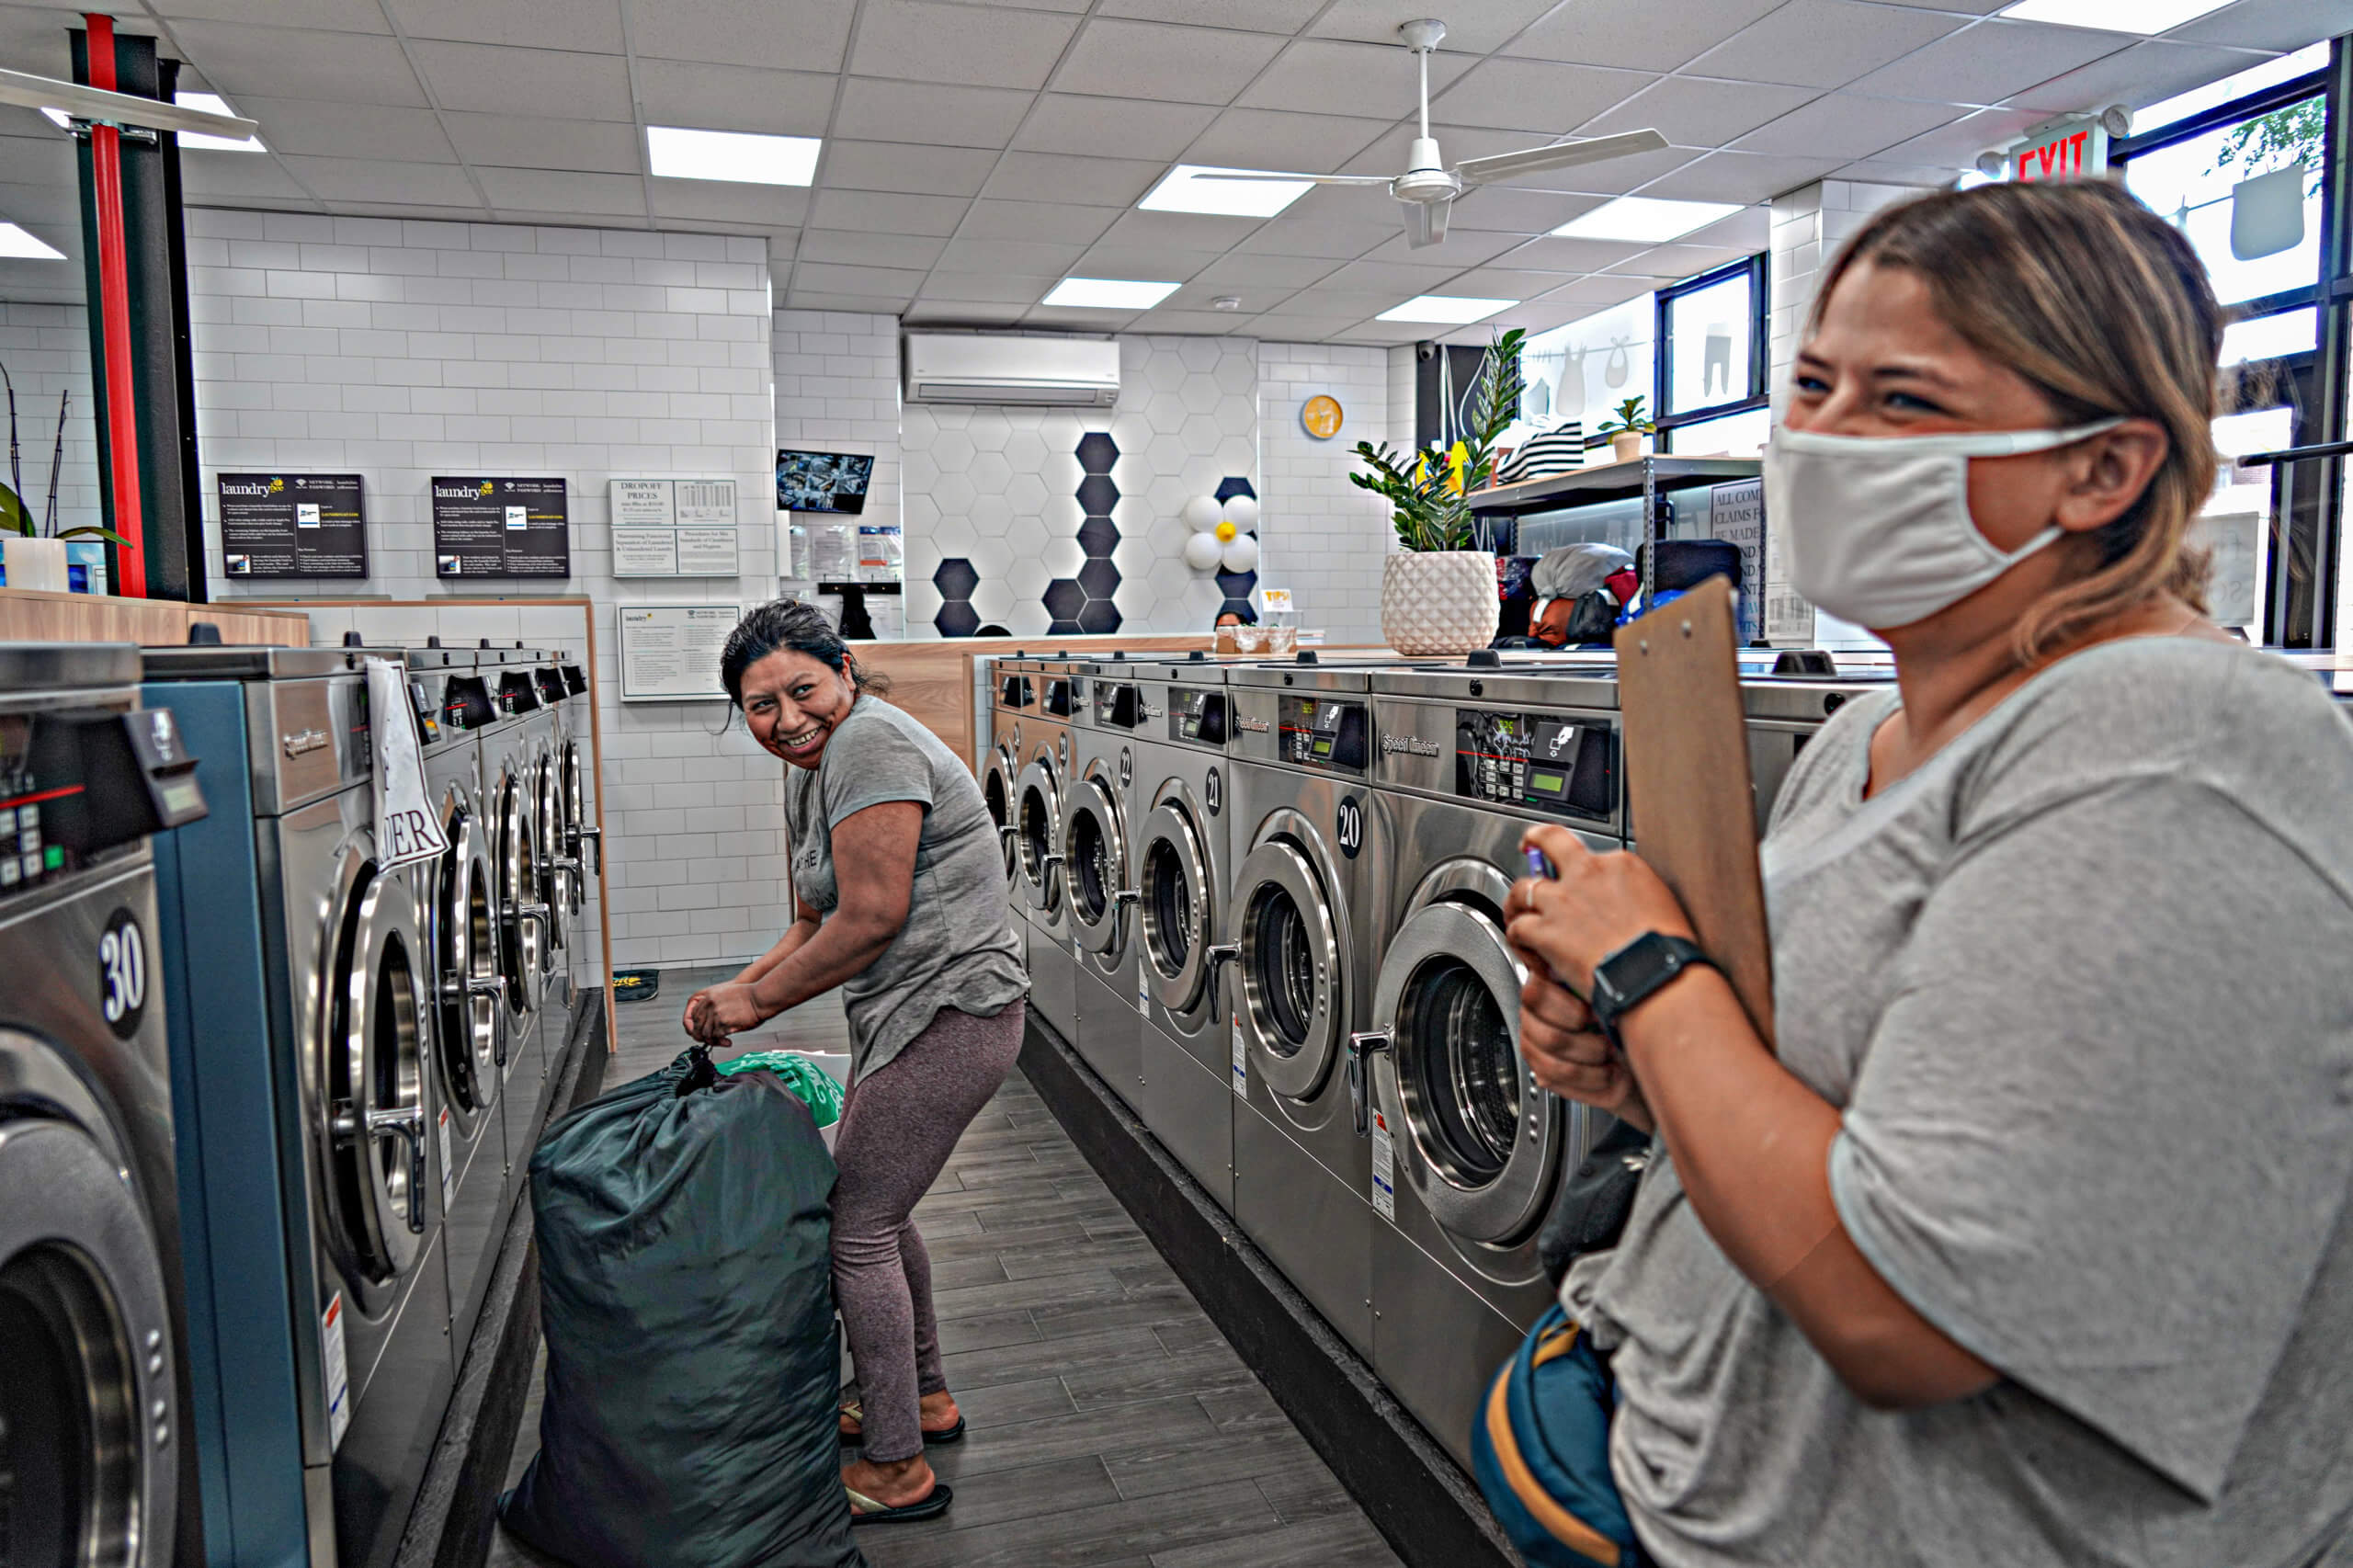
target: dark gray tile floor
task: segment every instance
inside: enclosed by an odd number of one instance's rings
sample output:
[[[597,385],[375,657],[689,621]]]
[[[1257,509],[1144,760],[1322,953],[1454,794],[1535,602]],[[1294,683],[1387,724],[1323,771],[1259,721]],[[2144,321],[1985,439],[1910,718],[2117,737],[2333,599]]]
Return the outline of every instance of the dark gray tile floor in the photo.
[[[1313,1563],[1321,1568],[1399,1568],[1394,1554],[1136,1228],[1017,1072],[975,1121],[916,1215],[932,1258],[946,1370],[972,1428],[964,1444],[931,1452],[936,1470],[956,1488],[956,1504],[941,1521],[861,1528],[857,1539],[874,1568],[1251,1568]],[[677,1017],[695,985],[721,976],[671,970],[658,999],[620,1008],[608,1086],[660,1067],[684,1048]],[[840,1006],[828,998],[763,1031],[759,1043],[847,1050]],[[537,1447],[539,1394],[533,1391],[508,1477],[517,1480]],[[488,1556],[489,1568],[547,1562],[501,1531]]]

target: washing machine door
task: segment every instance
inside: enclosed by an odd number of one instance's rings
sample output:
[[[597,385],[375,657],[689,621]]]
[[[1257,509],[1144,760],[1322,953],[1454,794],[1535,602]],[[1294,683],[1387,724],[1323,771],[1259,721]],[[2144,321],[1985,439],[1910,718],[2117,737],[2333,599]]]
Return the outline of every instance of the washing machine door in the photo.
[[[542,750],[534,760],[529,773],[538,852],[536,883],[539,897],[549,911],[545,956],[551,972],[555,966],[555,950],[566,947],[572,915],[577,906],[574,888],[578,862],[564,852],[564,823],[561,763],[554,750]]]
[[[549,912],[537,892],[536,814],[527,772],[509,766],[497,785],[497,832],[494,866],[501,935],[500,966],[507,986],[506,1002],[510,1023],[518,1021],[539,1008],[548,960],[547,948]]]
[[[0,1346],[6,1349],[0,1382],[0,1560],[9,1563],[164,1568],[172,1562],[177,1502],[177,1419],[165,1268],[147,1212],[119,1174],[125,1164],[95,1102],[57,1052],[40,1039],[0,1025],[0,1190],[12,1196],[0,1206]]]
[[[1161,1005],[1174,1014],[1189,1016],[1209,998],[1220,898],[1210,858],[1194,818],[1181,801],[1167,798],[1146,815],[1138,831],[1136,865],[1141,954],[1149,987]]]
[[[348,848],[342,858],[332,951],[316,1042],[315,1080],[320,1089],[318,1134],[334,1221],[332,1240],[340,1263],[354,1277],[381,1284],[399,1278],[415,1263],[428,1227],[426,1072],[428,1045],[418,912],[403,879],[381,873],[371,857]]]
[[[1016,808],[1017,878],[1021,894],[1032,908],[1051,915],[1063,905],[1063,881],[1060,843],[1061,793],[1055,770],[1042,756],[1031,762],[1021,773]]]
[[[1277,837],[1259,844],[1237,869],[1232,905],[1239,949],[1239,1006],[1236,1013],[1249,1053],[1251,1069],[1275,1094],[1305,1100],[1322,1088],[1341,1051],[1346,975],[1340,933],[1324,875],[1296,840]]]
[[[1017,820],[1020,770],[1010,751],[1001,744],[989,748],[982,776],[983,797],[999,838],[1008,891],[1019,885],[1018,824]]]
[[[1571,1108],[1540,1088],[1518,1052],[1519,995],[1525,973],[1508,949],[1500,924],[1487,909],[1464,902],[1426,903],[1394,935],[1375,983],[1374,1015],[1391,1035],[1386,1062],[1376,1055],[1372,1076],[1407,1185],[1446,1233],[1459,1241],[1495,1246],[1514,1245],[1539,1227],[1551,1202],[1572,1128]]]
[[[585,908],[588,846],[596,845],[596,874],[602,875],[601,829],[591,825],[586,802],[586,781],[585,763],[578,740],[567,739],[562,746],[560,789],[564,826],[563,837],[564,852],[574,864],[570,880],[572,913],[576,915]]]
[[[494,873],[484,830],[477,821],[471,794],[453,785],[444,797],[445,832],[449,847],[431,867],[426,939],[431,960],[428,986],[439,1068],[447,1092],[442,1103],[470,1135],[474,1120],[494,1103],[505,1063],[506,1040],[500,1000],[506,990],[499,965]]]
[[[1062,852],[1064,884],[1076,938],[1086,949],[1116,960],[1128,939],[1129,906],[1138,899],[1129,856],[1124,815],[1119,804],[1117,780],[1109,766],[1098,760],[1090,762],[1085,774],[1066,794],[1058,838]]]

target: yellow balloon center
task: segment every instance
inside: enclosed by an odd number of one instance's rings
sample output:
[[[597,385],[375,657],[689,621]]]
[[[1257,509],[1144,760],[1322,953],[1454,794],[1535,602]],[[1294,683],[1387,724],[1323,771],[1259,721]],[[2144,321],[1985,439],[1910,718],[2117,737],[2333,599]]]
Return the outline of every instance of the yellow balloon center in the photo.
[[[1230,520],[1222,520],[1214,530],[1216,539],[1222,543],[1231,542],[1236,536],[1238,532],[1236,526]]]

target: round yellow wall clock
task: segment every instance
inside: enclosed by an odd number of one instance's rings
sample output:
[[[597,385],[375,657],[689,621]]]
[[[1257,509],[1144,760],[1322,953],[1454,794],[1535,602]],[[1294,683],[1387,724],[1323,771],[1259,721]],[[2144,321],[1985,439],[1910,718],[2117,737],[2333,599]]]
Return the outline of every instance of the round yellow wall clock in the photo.
[[[1303,405],[1301,417],[1302,426],[1308,434],[1318,439],[1330,439],[1341,430],[1344,417],[1342,407],[1335,398],[1327,394],[1320,394],[1307,400]]]

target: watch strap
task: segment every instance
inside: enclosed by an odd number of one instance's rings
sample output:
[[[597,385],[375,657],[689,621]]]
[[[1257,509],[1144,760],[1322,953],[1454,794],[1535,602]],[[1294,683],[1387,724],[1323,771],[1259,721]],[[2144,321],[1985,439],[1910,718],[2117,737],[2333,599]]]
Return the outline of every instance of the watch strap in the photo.
[[[1688,938],[1653,931],[1635,938],[1597,964],[1589,1006],[1601,1030],[1615,1040],[1620,1022],[1626,1015],[1691,966],[1716,967],[1703,949]]]

